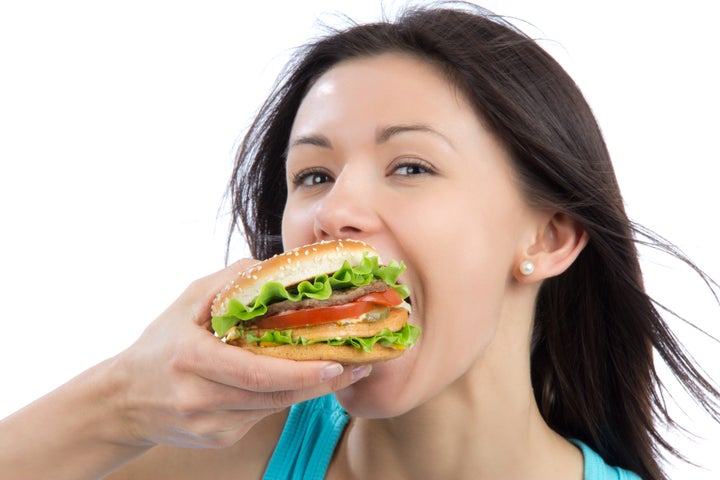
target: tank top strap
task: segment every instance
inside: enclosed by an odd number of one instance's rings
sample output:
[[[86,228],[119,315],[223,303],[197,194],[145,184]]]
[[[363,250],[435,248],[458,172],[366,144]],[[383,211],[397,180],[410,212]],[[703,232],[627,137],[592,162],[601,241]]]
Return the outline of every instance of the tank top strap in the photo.
[[[324,478],[330,461],[349,418],[333,394],[324,396],[294,405],[291,408],[280,438],[271,458],[263,478],[267,480],[290,479],[298,479],[312,480]]]

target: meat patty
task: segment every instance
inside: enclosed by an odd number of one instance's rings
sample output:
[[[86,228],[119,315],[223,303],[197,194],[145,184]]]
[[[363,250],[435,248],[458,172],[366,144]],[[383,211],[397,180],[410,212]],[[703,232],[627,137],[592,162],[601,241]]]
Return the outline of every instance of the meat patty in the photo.
[[[306,299],[296,302],[286,300],[268,305],[266,314],[255,319],[256,320],[286,311],[314,308],[338,305],[349,303],[367,294],[386,291],[390,288],[388,284],[381,280],[378,280],[365,286],[344,290],[334,291],[327,300]]]

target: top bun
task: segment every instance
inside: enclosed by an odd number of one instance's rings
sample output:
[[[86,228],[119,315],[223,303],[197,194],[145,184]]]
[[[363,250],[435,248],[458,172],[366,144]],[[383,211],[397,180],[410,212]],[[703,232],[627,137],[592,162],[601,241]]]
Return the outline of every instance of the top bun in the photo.
[[[349,262],[351,266],[357,266],[362,260],[363,254],[367,253],[372,256],[379,256],[376,250],[368,244],[362,241],[346,239],[325,241],[302,246],[274,256],[266,260],[259,262],[243,272],[220,292],[214,300],[211,310],[212,316],[219,316],[226,313],[229,300],[234,298],[246,305],[258,296],[263,285],[268,282],[278,282],[287,287],[322,274],[329,274],[339,270],[345,261]]]

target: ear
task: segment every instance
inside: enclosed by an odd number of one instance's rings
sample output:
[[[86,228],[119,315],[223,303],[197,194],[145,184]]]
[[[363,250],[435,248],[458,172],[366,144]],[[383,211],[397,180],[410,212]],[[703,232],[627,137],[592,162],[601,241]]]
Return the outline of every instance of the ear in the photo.
[[[518,257],[514,274],[515,278],[522,283],[532,283],[561,274],[573,263],[588,242],[588,234],[581,225],[567,214],[556,212],[541,223],[534,242],[522,253]],[[533,263],[534,267],[530,273],[523,273],[519,267],[525,260]]]

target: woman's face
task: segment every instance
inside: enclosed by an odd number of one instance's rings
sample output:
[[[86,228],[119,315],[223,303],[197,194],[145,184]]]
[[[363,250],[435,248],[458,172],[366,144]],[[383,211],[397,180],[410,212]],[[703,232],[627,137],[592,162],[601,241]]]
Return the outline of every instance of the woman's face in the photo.
[[[351,415],[385,417],[403,413],[435,396],[475,367],[498,338],[503,324],[514,320],[509,300],[522,247],[533,234],[533,213],[526,205],[513,180],[507,152],[486,129],[461,92],[452,86],[432,65],[397,53],[342,62],[320,77],[303,100],[292,128],[287,159],[288,196],[283,218],[283,242],[286,249],[324,239],[357,238],[375,246],[384,260],[403,260],[408,267],[401,280],[412,289],[412,322],[424,330],[417,345],[398,359],[375,365],[371,376],[338,393],[338,397]],[[527,358],[527,350],[516,353]]]

